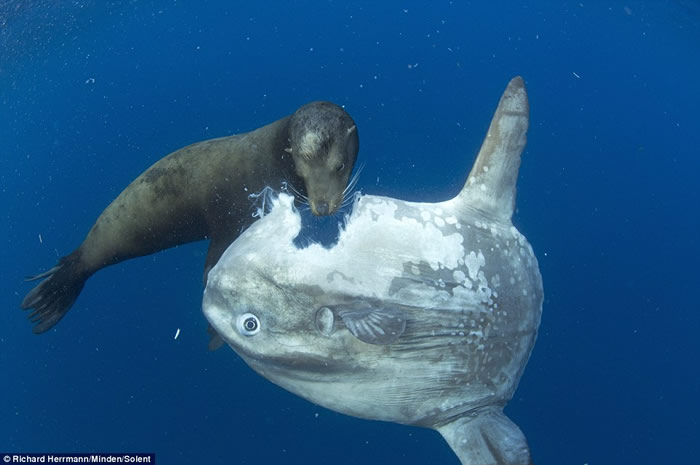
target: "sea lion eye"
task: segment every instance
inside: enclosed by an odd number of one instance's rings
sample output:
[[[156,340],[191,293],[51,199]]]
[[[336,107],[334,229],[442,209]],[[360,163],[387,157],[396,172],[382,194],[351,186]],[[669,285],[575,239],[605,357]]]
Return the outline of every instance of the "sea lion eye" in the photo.
[[[260,323],[258,317],[251,313],[246,313],[238,317],[237,322],[238,329],[240,333],[246,336],[252,336],[256,334],[260,331]]]

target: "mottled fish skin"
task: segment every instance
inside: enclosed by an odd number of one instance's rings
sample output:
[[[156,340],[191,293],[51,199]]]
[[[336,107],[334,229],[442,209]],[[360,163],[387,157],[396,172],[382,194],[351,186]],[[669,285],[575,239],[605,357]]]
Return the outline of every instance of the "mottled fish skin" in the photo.
[[[440,203],[419,203],[378,196],[359,196],[335,246],[328,249],[316,244],[299,250],[293,243],[301,228],[300,215],[294,210],[292,197],[283,194],[272,200],[272,209],[231,245],[210,273],[202,309],[215,330],[254,370],[273,382],[317,404],[353,416],[428,427],[439,430],[464,464],[530,464],[529,450],[522,432],[501,411],[515,391],[535,341],[543,302],[542,280],[532,247],[511,223],[519,164],[528,125],[528,102],[522,78],[514,78],[504,93],[474,166],[461,192],[454,198]]]

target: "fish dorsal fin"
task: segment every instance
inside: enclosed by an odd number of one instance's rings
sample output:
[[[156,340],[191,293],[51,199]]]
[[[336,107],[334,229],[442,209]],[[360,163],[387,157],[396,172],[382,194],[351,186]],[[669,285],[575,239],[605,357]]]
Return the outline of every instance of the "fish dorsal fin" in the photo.
[[[406,318],[402,310],[389,306],[377,305],[361,301],[335,306],[336,311],[351,334],[360,340],[368,344],[381,345],[389,344],[397,340],[405,330]]]
[[[523,79],[518,76],[511,80],[502,96],[478,155],[466,182],[456,200],[479,210],[487,215],[503,221],[509,221],[514,209],[517,178],[522,152],[526,142],[526,134],[529,122],[529,104]]]

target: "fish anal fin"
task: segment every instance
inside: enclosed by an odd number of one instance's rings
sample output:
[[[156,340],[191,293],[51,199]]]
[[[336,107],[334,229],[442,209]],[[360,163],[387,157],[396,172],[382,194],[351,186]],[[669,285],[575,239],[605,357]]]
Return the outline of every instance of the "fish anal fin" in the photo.
[[[532,465],[529,449],[525,438],[521,430],[497,408],[491,408],[479,412],[474,416],[466,414],[449,423],[436,428],[449,444],[463,465]]]

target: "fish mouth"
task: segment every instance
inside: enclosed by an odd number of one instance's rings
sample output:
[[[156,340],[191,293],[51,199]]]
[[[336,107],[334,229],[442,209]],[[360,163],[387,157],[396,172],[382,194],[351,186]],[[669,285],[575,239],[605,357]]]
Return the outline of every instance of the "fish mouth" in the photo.
[[[296,352],[281,355],[277,354],[272,355],[253,352],[245,348],[232,346],[237,353],[250,367],[263,376],[315,382],[326,382],[338,379],[359,371],[359,367],[338,360],[306,353]]]

